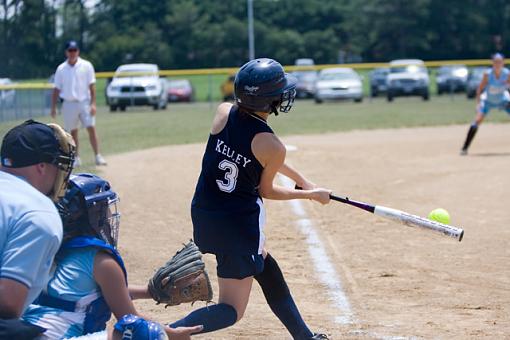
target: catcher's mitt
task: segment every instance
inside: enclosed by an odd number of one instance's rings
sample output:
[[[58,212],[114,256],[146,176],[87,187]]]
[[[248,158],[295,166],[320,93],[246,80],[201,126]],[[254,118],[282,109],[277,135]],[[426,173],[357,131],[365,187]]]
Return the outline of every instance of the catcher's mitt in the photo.
[[[165,307],[176,305],[187,302],[194,302],[198,300],[210,302],[212,300],[213,294],[209,278],[205,269],[205,264],[202,260],[202,255],[194,242],[192,240],[174,255],[165,265],[158,269],[154,275],[149,281],[148,287],[151,297],[158,303],[165,303]]]

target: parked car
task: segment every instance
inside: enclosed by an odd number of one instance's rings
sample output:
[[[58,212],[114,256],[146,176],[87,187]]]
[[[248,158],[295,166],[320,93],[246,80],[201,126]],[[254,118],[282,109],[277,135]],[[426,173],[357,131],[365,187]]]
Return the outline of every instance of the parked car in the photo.
[[[152,106],[154,110],[165,109],[167,105],[168,97],[166,89],[166,79],[159,77],[159,69],[157,65],[153,64],[143,64],[128,64],[119,66],[116,71],[113,78],[106,89],[106,95],[107,103],[110,107],[110,111],[116,111],[119,107],[121,111],[125,111],[127,106],[132,106],[147,105]]]
[[[235,98],[234,92],[234,88],[235,74],[233,75],[229,75],[225,81],[221,84],[220,88],[222,95],[224,101],[233,101]]]
[[[376,68],[369,73],[370,84],[370,93],[372,97],[377,97],[381,93],[387,93],[387,77],[389,73],[389,68]]]
[[[398,60],[394,60],[390,62],[390,72],[387,77],[387,100],[392,102],[395,97],[402,96],[421,96],[425,100],[429,100],[429,79],[428,72],[422,60],[414,59],[402,59]]]
[[[167,80],[167,85],[168,101],[173,102],[193,102],[195,99],[195,92],[194,88],[189,80],[185,79],[173,79],[171,80]]]
[[[317,71],[296,71],[291,74],[296,77],[298,81],[296,87],[296,98],[313,98],[315,90],[315,84],[318,75]]]
[[[315,92],[314,97],[316,103],[321,103],[325,100],[336,99],[352,99],[356,102],[361,102],[363,99],[362,78],[353,69],[349,68],[328,68],[320,71],[318,78],[315,84]]]
[[[314,66],[315,64],[313,59],[311,58],[299,58],[295,60],[295,65],[298,66]]]
[[[11,108],[14,106],[16,93],[15,89],[10,88],[8,89],[0,89],[0,108]],[[0,78],[0,86],[8,86],[13,85],[13,82],[8,78]]]
[[[469,70],[468,79],[467,77],[466,94],[467,98],[473,98],[476,96],[476,92],[485,72],[490,68],[486,67],[474,67]]]
[[[464,65],[448,65],[446,66],[442,66],[438,68],[436,78],[437,90],[437,94],[440,95],[444,93],[462,92],[466,90],[468,71],[467,67]]]

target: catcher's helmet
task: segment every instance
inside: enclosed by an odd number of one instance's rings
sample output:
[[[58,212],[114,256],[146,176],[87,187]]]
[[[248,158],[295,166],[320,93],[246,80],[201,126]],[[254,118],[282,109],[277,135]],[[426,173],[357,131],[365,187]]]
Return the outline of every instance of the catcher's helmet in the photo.
[[[250,111],[270,112],[278,114],[278,108],[280,112],[288,112],[291,108],[295,97],[296,91],[295,91],[297,80],[296,78],[284,72],[282,65],[273,59],[263,58],[249,61],[240,68],[236,76],[234,84],[234,90],[237,104],[240,107]]]
[[[105,180],[93,174],[81,173],[70,177],[69,183],[69,187],[65,195],[57,204],[58,210],[63,222],[64,232],[64,239],[68,239],[80,235],[91,235],[99,238],[114,247],[117,245],[120,214],[117,209],[118,196],[115,192],[111,190],[110,184]]]

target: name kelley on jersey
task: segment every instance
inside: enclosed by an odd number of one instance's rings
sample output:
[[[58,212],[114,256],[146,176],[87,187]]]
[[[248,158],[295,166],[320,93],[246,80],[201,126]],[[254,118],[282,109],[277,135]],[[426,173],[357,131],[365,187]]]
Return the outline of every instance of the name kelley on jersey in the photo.
[[[236,163],[241,165],[245,168],[248,163],[252,161],[249,159],[232,149],[228,146],[222,140],[218,139],[217,142],[216,149],[215,147],[216,152],[220,153],[226,156]]]

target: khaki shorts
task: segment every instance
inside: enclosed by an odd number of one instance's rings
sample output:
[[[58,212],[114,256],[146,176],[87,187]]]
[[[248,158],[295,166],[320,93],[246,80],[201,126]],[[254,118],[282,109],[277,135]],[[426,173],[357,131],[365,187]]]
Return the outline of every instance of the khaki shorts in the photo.
[[[79,128],[79,122],[81,122],[81,125],[86,128],[95,126],[95,116],[90,115],[90,105],[88,101],[75,102],[71,101],[64,101],[62,104],[62,111],[64,126],[64,130],[69,131],[74,130]]]

